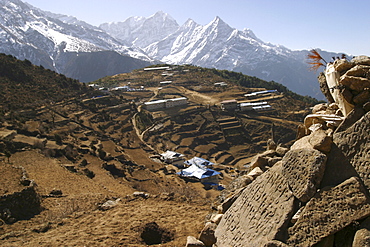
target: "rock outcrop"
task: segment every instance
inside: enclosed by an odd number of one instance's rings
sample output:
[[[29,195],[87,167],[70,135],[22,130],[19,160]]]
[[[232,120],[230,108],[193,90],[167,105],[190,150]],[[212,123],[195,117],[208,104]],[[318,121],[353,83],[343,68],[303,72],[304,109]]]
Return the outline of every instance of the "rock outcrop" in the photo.
[[[342,246],[370,246],[370,233],[369,229],[370,209],[370,103],[369,90],[370,58],[360,57],[350,62],[341,60],[334,63],[340,85],[330,91],[341,89],[339,95],[334,95],[329,104],[322,104],[313,108],[313,113],[306,118],[304,125],[300,128],[299,139],[279,157],[276,146],[256,156],[250,164],[250,169],[260,169],[247,175],[242,175],[232,183],[227,196],[225,191],[220,198],[222,202],[218,208],[223,214],[214,233],[217,242],[212,246],[323,246],[327,247]],[[354,107],[349,111],[342,105],[344,98]]]

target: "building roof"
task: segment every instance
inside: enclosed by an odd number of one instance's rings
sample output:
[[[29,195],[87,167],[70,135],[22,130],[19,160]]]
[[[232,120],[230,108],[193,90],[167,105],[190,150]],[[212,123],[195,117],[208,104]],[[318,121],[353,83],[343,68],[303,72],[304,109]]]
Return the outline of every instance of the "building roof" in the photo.
[[[159,70],[167,69],[171,68],[168,66],[164,66],[166,67],[158,67],[144,68],[144,71]]]
[[[271,105],[258,105],[260,106],[257,106],[251,107],[255,110],[261,110],[271,108]]]
[[[181,97],[179,98],[167,99],[167,101],[176,101],[187,100],[187,98],[185,97]]]
[[[156,104],[163,103],[164,103],[168,100],[158,100],[154,101],[146,102],[143,104],[148,105]]]
[[[155,104],[165,103],[169,101],[176,101],[187,100],[187,98],[185,97],[179,97],[181,98],[177,98],[169,99],[159,100],[147,102],[143,103],[146,105],[150,105]]]
[[[225,100],[219,103],[223,104],[226,104],[237,103],[237,100],[235,99],[231,99],[233,100]]]
[[[248,102],[244,103],[240,103],[240,106],[242,107],[255,106],[266,105],[269,103],[265,102]]]
[[[247,94],[243,95],[246,97],[250,96],[254,96],[260,94],[273,93],[278,92],[276,89],[274,90],[266,90],[262,91],[254,92]]]

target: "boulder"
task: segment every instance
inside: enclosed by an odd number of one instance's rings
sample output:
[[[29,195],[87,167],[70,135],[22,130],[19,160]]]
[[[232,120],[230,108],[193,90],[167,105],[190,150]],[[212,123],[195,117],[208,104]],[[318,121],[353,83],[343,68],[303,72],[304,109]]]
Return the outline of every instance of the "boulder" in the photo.
[[[63,193],[61,190],[57,189],[52,189],[54,190],[50,191],[49,196],[52,197],[60,197],[64,194]]]
[[[216,242],[215,234],[215,230],[217,226],[217,224],[211,222],[207,222],[204,227],[199,236],[199,240],[203,242],[206,247],[212,247]]]
[[[205,247],[204,243],[192,236],[188,236],[187,239],[186,247]]]
[[[370,69],[370,66],[366,65],[355,65],[355,66],[348,70],[344,75],[347,76],[351,76],[362,77],[366,78],[368,73]]]
[[[210,222],[212,222],[216,224],[220,224],[219,223],[221,220],[223,216],[223,214],[213,214],[210,219]]]
[[[350,62],[345,59],[339,59],[335,60],[334,64],[335,70],[339,72],[340,73],[342,73],[353,67],[355,62],[353,61]]]
[[[246,247],[251,246],[262,246],[272,240],[279,240],[284,241],[287,236],[287,228],[291,217],[293,213],[294,198],[288,188],[287,182],[281,172],[282,168],[281,165],[275,165],[256,179],[244,189],[236,200],[225,213],[216,229],[215,234],[217,239],[216,246],[231,246],[236,247],[241,246]]]
[[[370,57],[363,55],[359,55],[361,56],[357,56],[353,58],[351,62],[356,65],[370,65]]]
[[[268,164],[268,162],[267,158],[260,155],[256,155],[252,160],[250,164],[250,166],[251,168],[262,167]]]
[[[144,192],[136,191],[134,193],[133,191],[133,196],[136,197],[140,197],[145,199],[149,198],[149,194]]]
[[[346,86],[351,90],[359,92],[363,91],[365,88],[369,88],[370,86],[370,80],[366,78],[350,76],[342,76],[339,81],[339,82],[345,86]]]
[[[327,237],[337,232],[357,220],[361,219],[370,215],[370,201],[366,190],[362,185],[358,177],[353,177],[335,187],[331,188],[328,187],[324,189],[308,202],[305,207],[300,218],[298,220],[289,230],[290,237],[287,241],[287,245],[296,247],[305,246],[312,246],[318,243]]]
[[[115,200],[109,200],[98,206],[100,207],[97,207],[101,210],[105,211],[115,207],[117,206],[121,199],[119,198]]]
[[[326,155],[317,150],[313,149],[295,149],[290,151],[284,156],[282,161],[283,169],[283,174],[286,179],[291,190],[296,198],[303,202],[307,202],[313,196],[320,185],[320,183],[324,174],[326,162],[327,158]]]
[[[268,164],[268,158],[274,157],[276,155],[276,151],[274,150],[268,150],[260,154],[258,154],[253,157],[251,162],[250,165],[251,168],[259,167],[262,168]]]
[[[352,244],[352,247],[370,247],[370,230],[365,228],[361,228],[363,229],[359,229],[356,233]]]
[[[322,104],[317,104],[313,107],[312,112],[314,114],[318,112],[326,111],[328,107],[326,103],[320,103]]]
[[[277,146],[277,145],[272,139],[268,139],[267,144],[267,150],[276,150]]]
[[[255,168],[246,175],[249,176],[253,178],[254,179],[264,173],[263,172],[261,169],[262,168],[257,167]]]
[[[283,147],[279,145],[278,146],[276,149],[276,154],[281,157],[283,157],[289,150],[289,148]]]
[[[324,130],[318,130],[313,132],[312,132],[309,137],[308,141],[311,145],[313,148],[325,153],[329,153],[331,149],[332,141],[332,137],[328,136]]]
[[[325,153],[329,153],[331,149],[332,141],[332,137],[328,136],[324,130],[320,129],[317,130],[312,132],[310,135],[303,137],[295,142],[291,147],[291,150],[298,149],[304,149],[311,148],[316,149]]]
[[[368,217],[360,224],[359,228],[356,232],[353,240],[352,247],[370,247],[370,217]]]

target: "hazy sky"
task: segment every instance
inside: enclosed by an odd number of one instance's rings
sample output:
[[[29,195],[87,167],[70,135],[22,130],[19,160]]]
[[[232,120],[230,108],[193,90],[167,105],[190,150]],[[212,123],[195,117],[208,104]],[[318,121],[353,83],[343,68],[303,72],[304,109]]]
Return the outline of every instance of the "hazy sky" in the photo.
[[[189,17],[199,24],[205,25],[212,21],[217,15],[232,27],[241,30],[245,28],[251,29],[257,37],[266,42],[282,45],[290,49],[297,50],[319,48],[327,51],[342,52],[352,55],[370,55],[370,0],[238,0],[115,0],[23,0],[34,6],[47,11],[74,16],[90,24],[97,26],[102,23],[123,21],[132,16],[141,16],[148,17],[160,10],[172,16],[181,26]]]

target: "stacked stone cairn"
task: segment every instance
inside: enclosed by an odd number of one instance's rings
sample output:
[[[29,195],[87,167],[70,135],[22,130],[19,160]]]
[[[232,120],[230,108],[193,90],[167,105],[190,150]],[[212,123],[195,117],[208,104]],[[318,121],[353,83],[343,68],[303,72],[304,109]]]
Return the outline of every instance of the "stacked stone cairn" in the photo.
[[[321,87],[329,103],[315,106],[303,125],[299,128],[296,142],[288,149],[275,144],[272,140],[268,140],[267,151],[254,157],[250,165],[250,172],[235,179],[220,197],[220,204],[214,212],[207,217],[206,223],[198,238],[188,237],[187,246],[211,246],[218,247],[231,246],[235,247],[262,246],[268,247],[305,246],[334,247],[343,246],[362,247],[370,245],[370,58],[362,56],[349,61],[343,59],[337,60],[333,64],[338,75],[338,87],[330,88],[326,84],[323,75],[319,76]],[[331,97],[330,91],[338,90],[339,94],[351,107],[350,112],[342,113],[343,102],[338,102]]]

